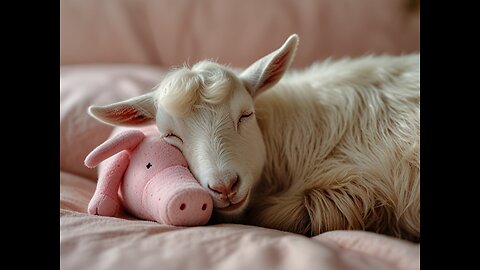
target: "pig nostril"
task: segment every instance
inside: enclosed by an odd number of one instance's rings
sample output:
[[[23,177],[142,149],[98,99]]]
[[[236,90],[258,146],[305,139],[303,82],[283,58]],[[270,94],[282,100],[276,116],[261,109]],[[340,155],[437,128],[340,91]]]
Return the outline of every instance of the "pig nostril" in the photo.
[[[186,204],[184,203],[183,202],[180,206],[180,210],[184,210],[186,208]]]
[[[202,206],[202,210],[205,211],[207,207],[207,204],[203,204]]]

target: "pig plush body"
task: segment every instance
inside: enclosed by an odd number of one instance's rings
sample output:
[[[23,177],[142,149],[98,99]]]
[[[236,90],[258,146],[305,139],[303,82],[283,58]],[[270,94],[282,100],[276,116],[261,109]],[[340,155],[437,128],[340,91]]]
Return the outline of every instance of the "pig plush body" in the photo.
[[[183,154],[175,147],[164,141],[154,125],[137,129],[117,128],[110,138],[91,152],[85,159],[85,165],[90,168],[95,167],[100,164],[98,171],[98,180],[96,190],[88,206],[88,213],[105,216],[114,216],[118,214],[122,206],[130,213],[142,219],[150,220],[165,224],[180,226],[193,226],[206,224],[212,215],[213,202],[209,194],[197,181],[191,173]]]

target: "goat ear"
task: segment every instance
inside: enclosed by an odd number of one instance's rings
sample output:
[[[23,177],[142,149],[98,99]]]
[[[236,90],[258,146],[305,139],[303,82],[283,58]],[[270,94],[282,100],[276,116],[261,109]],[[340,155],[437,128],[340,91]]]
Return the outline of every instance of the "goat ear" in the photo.
[[[299,39],[298,34],[292,34],[280,48],[258,60],[247,68],[240,76],[245,86],[252,96],[254,97],[276,84],[282,77],[290,65],[294,58]]]
[[[145,125],[154,123],[155,120],[156,110],[154,103],[153,92],[146,94],[119,102],[104,106],[91,106],[87,109],[89,114],[100,121],[110,125],[131,126]]]

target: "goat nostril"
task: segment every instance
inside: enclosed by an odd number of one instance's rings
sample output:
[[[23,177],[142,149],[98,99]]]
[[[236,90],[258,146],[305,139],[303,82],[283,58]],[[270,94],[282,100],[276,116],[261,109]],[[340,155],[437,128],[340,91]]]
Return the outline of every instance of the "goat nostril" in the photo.
[[[237,187],[239,182],[239,178],[237,174],[237,177],[234,179],[233,180],[231,186],[230,190],[231,189],[233,192],[234,188],[235,188]]]
[[[205,211],[207,207],[207,204],[203,204],[202,206],[202,210]]]
[[[228,179],[229,180],[218,181],[212,185],[208,184],[208,188],[214,192],[216,196],[221,196],[219,197],[223,200],[227,198],[227,196],[232,196],[235,194],[239,187],[239,178],[238,173],[236,176]]]
[[[183,202],[180,206],[180,210],[184,210],[186,208],[186,204],[184,203]]]
[[[217,185],[213,187],[209,185],[208,184],[208,188],[216,193],[221,194],[222,194],[224,190],[223,186],[217,186]]]

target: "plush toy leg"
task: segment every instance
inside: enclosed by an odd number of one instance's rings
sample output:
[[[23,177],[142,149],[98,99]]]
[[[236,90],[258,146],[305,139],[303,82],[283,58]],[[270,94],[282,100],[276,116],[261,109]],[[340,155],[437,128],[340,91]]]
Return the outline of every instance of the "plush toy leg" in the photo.
[[[126,151],[122,151],[104,162],[107,164],[99,172],[99,178],[97,184],[96,190],[88,206],[88,213],[97,215],[108,216],[114,216],[118,214],[120,205],[118,195],[118,190],[125,171],[129,163],[129,155]]]
[[[213,201],[208,193],[197,181],[186,167],[180,166],[174,166],[164,170],[154,177],[147,185],[144,192],[142,202],[145,212],[149,213],[152,219],[160,223],[179,226],[190,226],[203,225],[207,223],[211,216],[213,207]]]

